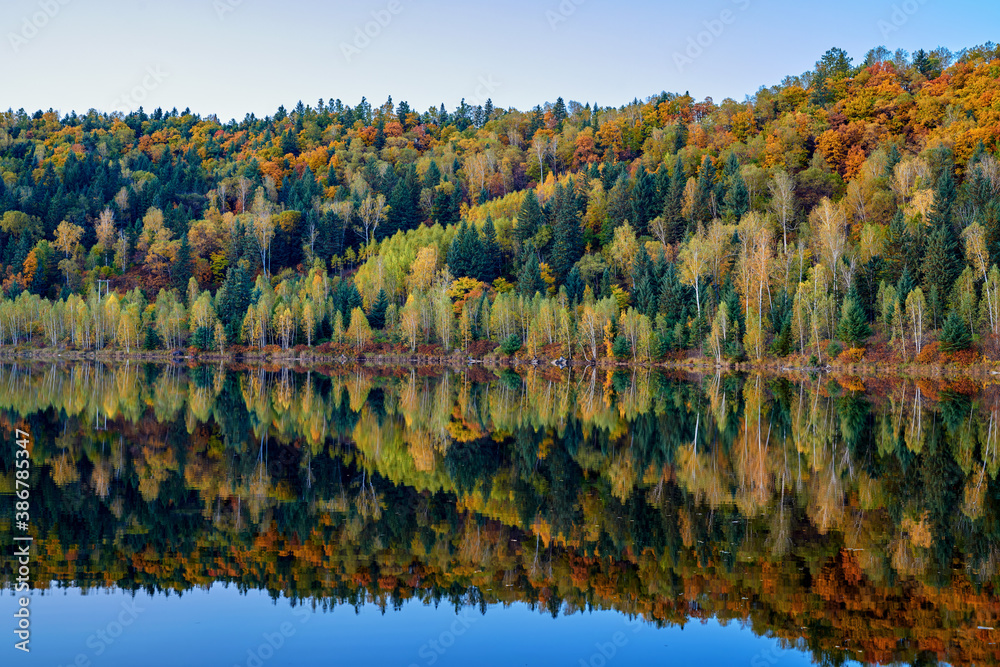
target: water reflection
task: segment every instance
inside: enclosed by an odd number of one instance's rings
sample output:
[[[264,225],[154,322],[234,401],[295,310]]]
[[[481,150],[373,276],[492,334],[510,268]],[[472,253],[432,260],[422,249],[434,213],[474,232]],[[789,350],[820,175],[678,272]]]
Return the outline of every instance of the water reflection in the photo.
[[[477,607],[521,601],[559,617],[587,609],[611,609],[661,625],[708,618],[745,623],[834,665],[845,660],[997,664],[996,627],[1000,627],[997,455],[999,393],[995,386],[958,382],[721,376],[685,377],[646,372],[456,372],[421,369],[304,370],[77,365],[0,367],[0,406],[7,442],[18,425],[35,435],[33,491],[39,581],[65,586],[182,591],[222,582],[316,604],[398,608],[411,599]],[[14,489],[12,458],[3,461],[2,492]],[[10,547],[9,515],[0,537]]]

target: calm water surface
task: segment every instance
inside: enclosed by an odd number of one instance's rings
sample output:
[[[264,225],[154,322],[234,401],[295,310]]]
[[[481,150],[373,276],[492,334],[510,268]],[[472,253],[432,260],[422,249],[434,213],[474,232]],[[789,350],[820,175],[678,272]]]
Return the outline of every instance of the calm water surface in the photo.
[[[736,664],[756,666],[811,664],[999,664],[996,629],[1000,627],[1000,484],[1000,390],[972,383],[808,377],[792,381],[749,376],[684,377],[642,372],[556,374],[412,369],[241,370],[81,365],[0,367],[0,423],[4,432],[0,541],[8,555],[14,548],[14,428],[31,432],[32,654],[13,649],[15,563],[7,558],[3,567],[4,665],[489,665]]]

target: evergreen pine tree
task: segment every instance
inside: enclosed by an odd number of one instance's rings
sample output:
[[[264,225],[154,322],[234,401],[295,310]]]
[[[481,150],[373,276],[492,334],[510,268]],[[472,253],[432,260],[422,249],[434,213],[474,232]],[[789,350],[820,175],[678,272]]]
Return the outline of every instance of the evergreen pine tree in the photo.
[[[710,157],[706,155],[703,160],[697,183],[692,213],[693,221],[707,222],[713,218],[712,204],[715,178],[715,169]]]
[[[632,216],[633,212],[632,208],[631,195],[629,191],[627,174],[623,171],[616,181],[608,194],[607,203],[607,216],[610,218],[613,229],[619,227]]]
[[[726,193],[724,202],[727,215],[738,220],[749,211],[750,206],[749,197],[749,193],[745,182],[738,168],[730,178],[728,189]]]
[[[24,264],[31,249],[33,242],[30,234],[26,233],[21,233],[18,238],[13,257],[12,265],[14,269],[20,269]],[[180,259],[180,253],[178,253],[178,259]],[[190,260],[190,255],[187,259]]]
[[[373,329],[383,329],[385,326],[385,315],[389,304],[389,300],[384,290],[380,288],[377,298],[372,304],[367,317],[370,325]]]
[[[649,317],[655,317],[658,296],[657,281],[655,280],[652,262],[644,245],[640,245],[640,248],[632,267],[632,274],[633,292],[635,305],[638,310]]]
[[[945,352],[951,353],[967,349],[972,345],[972,336],[968,326],[964,319],[957,311],[953,309],[949,313],[944,323],[940,343],[940,349]]]
[[[450,197],[444,190],[440,190],[435,196],[432,202],[431,213],[431,217],[433,221],[443,225],[449,224],[450,212]]]
[[[582,301],[585,289],[585,285],[580,273],[578,266],[574,265],[567,278],[565,283],[565,287],[569,301],[574,304]]]
[[[483,235],[480,252],[477,264],[477,276],[479,280],[491,284],[501,273],[502,256],[500,247],[496,239],[496,230],[491,216],[488,215],[483,227]]]
[[[884,266],[881,278],[891,285],[898,282],[907,264],[907,257],[906,250],[912,241],[912,237],[909,233],[902,210],[897,211],[887,229],[886,240],[884,246]]]
[[[571,187],[557,189],[557,209],[553,226],[553,246],[550,259],[550,265],[558,281],[564,281],[570,270],[582,255],[581,239],[582,235],[576,212],[575,198]]]
[[[181,243],[177,251],[174,263],[171,269],[171,281],[172,287],[176,288],[179,293],[183,294],[187,287],[188,282],[192,275],[191,256],[188,235],[185,233],[181,235]]]
[[[673,152],[676,154],[687,145],[688,132],[686,124],[679,118],[675,126]]]
[[[402,177],[398,178],[390,194],[388,203],[390,207],[387,224],[386,235],[390,235],[397,231],[406,231],[416,228],[420,222],[419,201],[420,190],[415,170],[412,165],[407,168]]]
[[[937,182],[932,209],[928,214],[928,224],[936,228],[952,222],[952,211],[956,196],[955,183],[950,163],[945,165]]]
[[[719,302],[726,305],[729,316],[729,329],[723,349],[724,356],[729,359],[739,360],[744,358],[743,338],[746,331],[746,323],[743,309],[741,305],[738,292],[730,274],[726,279],[719,294]],[[713,293],[709,291],[709,297]],[[703,309],[708,312],[707,308]]]
[[[894,170],[897,164],[901,161],[902,157],[898,147],[896,143],[892,143],[887,155],[885,171],[883,172],[886,179],[891,179],[894,175]]]
[[[657,206],[654,207],[654,218],[657,213],[655,211],[661,212],[669,190],[671,178],[669,170],[665,161],[663,161],[655,173],[654,179],[655,192],[657,199]]]
[[[916,287],[916,283],[908,267],[903,269],[904,270],[896,286],[896,294],[901,307],[905,307],[905,301],[910,292]]]
[[[526,194],[519,213],[514,231],[515,238],[523,245],[537,233],[543,221],[541,210],[534,189],[529,188]]]
[[[519,275],[518,284],[518,289],[520,293],[527,297],[532,297],[537,291],[545,295],[546,289],[546,285],[541,275],[539,262],[534,252],[530,252]]]
[[[644,168],[640,166],[636,177],[636,181],[632,191],[632,211],[630,221],[639,234],[645,234],[650,220],[657,215],[655,184],[653,178],[649,176]]]
[[[670,241],[675,242],[683,235],[684,227],[684,221],[682,213],[683,196],[686,183],[681,157],[677,156],[671,175],[669,187],[663,203],[663,218],[670,225],[671,233]]]
[[[223,285],[223,297],[220,301],[218,315],[226,330],[227,339],[231,341],[238,340],[241,326],[247,309],[251,302],[252,282],[241,261],[235,268],[231,267],[227,270],[227,276]]]
[[[856,290],[853,286],[845,300],[838,326],[838,336],[853,347],[858,347],[873,334],[868,322],[866,315],[860,304]]]
[[[880,278],[884,273],[884,262],[880,255],[874,255],[860,269],[855,284],[859,304],[865,313],[867,322],[871,322],[875,320],[876,302]]]
[[[562,130],[563,122],[567,119],[568,115],[567,109],[564,101],[562,97],[558,97],[552,109],[553,117],[556,123],[556,132],[561,132]]]
[[[434,188],[441,182],[441,172],[436,162],[432,160],[425,174],[424,181],[424,187],[429,188]]]
[[[461,205],[463,201],[463,192],[460,184],[456,179],[449,202],[447,224],[457,224],[461,218]]]
[[[679,322],[686,322],[688,310],[686,300],[685,287],[681,282],[677,273],[676,264],[670,263],[662,276],[658,301],[658,312],[666,317],[666,326],[671,329]]]
[[[929,293],[932,288],[936,288],[939,294],[947,294],[961,270],[961,255],[955,234],[950,224],[938,227],[932,231],[925,249],[922,268],[924,289]]]
[[[603,272],[600,284],[598,296],[600,298],[605,298],[613,295],[611,290],[612,282],[611,270],[608,268]]]
[[[479,247],[478,234],[468,225],[467,221],[463,220],[452,241],[447,254],[447,263],[452,274],[457,277],[472,276],[477,273],[477,258],[482,253]]]
[[[296,135],[289,130],[286,130],[282,135],[280,148],[282,155],[290,154],[298,154],[299,150],[299,144],[297,135]]]
[[[949,294],[952,284],[962,269],[961,252],[952,222],[952,210],[955,198],[955,185],[950,164],[944,167],[938,181],[932,208],[928,215],[928,223],[931,230],[924,252],[922,266],[924,290],[929,293],[931,288],[936,286],[938,294]]]

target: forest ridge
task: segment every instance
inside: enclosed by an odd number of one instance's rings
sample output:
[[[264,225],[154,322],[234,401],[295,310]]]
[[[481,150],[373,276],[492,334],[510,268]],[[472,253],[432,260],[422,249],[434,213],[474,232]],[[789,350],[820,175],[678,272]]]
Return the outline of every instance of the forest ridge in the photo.
[[[993,356],[1000,327],[1000,159],[1000,48],[991,43],[960,52],[871,50],[859,66],[841,49],[830,49],[809,72],[736,103],[665,93],[616,108],[558,100],[525,112],[482,105],[416,112],[406,102],[347,106],[336,100],[227,123],[175,110],[122,114],[0,112],[0,259],[3,265],[0,344],[82,349],[196,349],[220,352],[318,347],[324,351],[388,349],[501,354],[648,361],[700,353],[721,361],[797,355],[815,365],[840,354],[841,361],[974,360]]]

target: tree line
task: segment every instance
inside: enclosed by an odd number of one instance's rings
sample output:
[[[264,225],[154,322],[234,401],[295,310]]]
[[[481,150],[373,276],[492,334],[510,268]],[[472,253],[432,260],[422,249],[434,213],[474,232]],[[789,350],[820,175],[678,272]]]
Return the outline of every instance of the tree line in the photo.
[[[839,48],[825,53],[812,71],[760,91],[745,103],[701,101],[668,92],[616,108],[558,100],[526,112],[485,106],[415,112],[405,102],[349,107],[337,100],[227,123],[176,110],[117,114],[0,113],[0,261],[3,265],[0,342],[86,349],[203,349],[393,345],[401,349],[485,350],[484,340],[504,353],[649,361],[694,351],[722,361],[795,354],[819,364],[845,350],[860,359],[867,344],[886,349],[898,361],[918,357],[932,342],[948,353],[975,346],[992,354],[1000,327],[1000,165],[996,153],[1000,114],[982,101],[995,94],[998,47],[988,44],[955,54],[942,50],[909,54],[874,48],[858,66]]]

